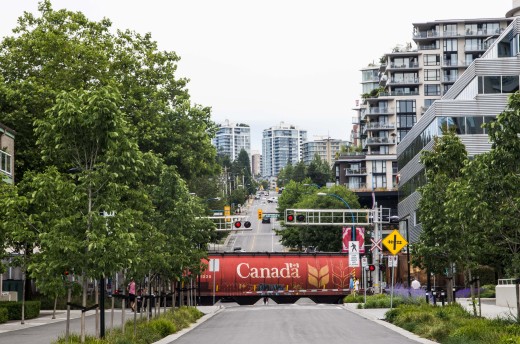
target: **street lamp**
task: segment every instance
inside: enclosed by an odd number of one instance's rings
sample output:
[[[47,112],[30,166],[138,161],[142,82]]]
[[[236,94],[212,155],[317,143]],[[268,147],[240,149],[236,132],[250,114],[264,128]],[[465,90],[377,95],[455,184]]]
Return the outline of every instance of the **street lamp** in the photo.
[[[352,210],[349,204],[342,198],[336,194],[332,193],[328,193],[320,192],[316,194],[319,196],[330,196],[338,199],[344,203],[347,207],[348,209]],[[352,220],[352,225],[351,240],[354,241],[355,241],[356,237],[355,227],[354,226],[355,220],[353,212],[351,212]]]
[[[407,277],[408,284],[408,288],[412,287],[411,286],[410,266],[410,254],[409,252],[410,248],[408,245],[407,250],[407,267],[408,279]],[[407,218],[401,219],[401,221],[406,223],[406,229],[405,227],[406,233],[406,240],[408,243],[409,246],[409,216],[405,217]]]

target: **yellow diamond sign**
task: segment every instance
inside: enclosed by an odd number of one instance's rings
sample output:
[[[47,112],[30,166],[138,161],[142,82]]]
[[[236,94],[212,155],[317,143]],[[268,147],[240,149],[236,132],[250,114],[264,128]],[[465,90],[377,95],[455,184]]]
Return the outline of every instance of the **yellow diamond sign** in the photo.
[[[398,230],[394,230],[391,234],[387,235],[382,241],[382,242],[389,251],[394,255],[395,255],[407,245],[408,243],[402,236],[399,232]]]

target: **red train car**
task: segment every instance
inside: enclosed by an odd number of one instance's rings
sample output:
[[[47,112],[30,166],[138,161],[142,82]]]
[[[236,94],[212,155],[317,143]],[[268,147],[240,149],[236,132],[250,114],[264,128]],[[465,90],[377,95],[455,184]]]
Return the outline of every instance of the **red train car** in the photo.
[[[221,299],[228,301],[234,301],[240,304],[253,304],[266,295],[277,303],[293,303],[301,297],[309,298],[318,303],[339,303],[350,291],[352,278],[360,278],[361,269],[348,267],[348,255],[343,253],[230,253],[209,254],[209,260],[203,260],[209,267],[200,277],[200,295],[202,303],[208,304]],[[211,260],[215,260],[215,266],[217,271],[213,272],[209,265]]]

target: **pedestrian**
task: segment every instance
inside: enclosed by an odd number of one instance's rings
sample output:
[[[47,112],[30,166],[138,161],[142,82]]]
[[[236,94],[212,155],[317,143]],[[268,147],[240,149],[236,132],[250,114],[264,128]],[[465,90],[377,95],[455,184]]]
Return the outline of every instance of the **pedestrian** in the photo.
[[[268,296],[264,296],[263,301],[264,301],[264,305],[267,305],[269,301],[269,300]]]
[[[130,305],[130,307],[134,313],[136,311],[135,307],[136,293],[136,287],[135,282],[133,277],[127,287]]]

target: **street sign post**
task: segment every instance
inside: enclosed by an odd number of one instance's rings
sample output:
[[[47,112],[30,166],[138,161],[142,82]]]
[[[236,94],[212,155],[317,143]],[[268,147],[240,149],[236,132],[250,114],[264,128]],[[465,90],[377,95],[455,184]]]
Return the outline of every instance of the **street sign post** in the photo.
[[[391,234],[387,235],[382,241],[386,248],[394,255],[395,255],[405,247],[408,243],[397,230],[394,230]]]
[[[349,261],[349,267],[359,267],[359,242],[357,241],[350,241]]]

